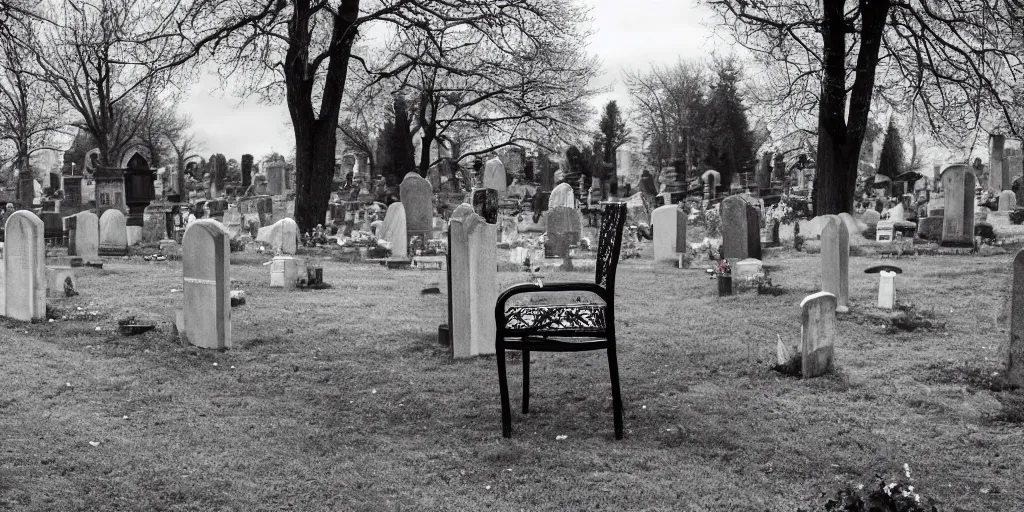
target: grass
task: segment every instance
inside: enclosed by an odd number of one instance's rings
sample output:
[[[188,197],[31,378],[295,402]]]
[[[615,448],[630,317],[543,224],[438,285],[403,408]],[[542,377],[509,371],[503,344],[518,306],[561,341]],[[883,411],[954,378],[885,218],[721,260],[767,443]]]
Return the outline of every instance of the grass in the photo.
[[[78,319],[36,324],[0,320],[0,510],[169,510],[772,510],[820,509],[826,498],[847,483],[870,483],[873,474],[897,476],[908,462],[918,491],[939,501],[941,510],[1012,510],[1024,502],[1019,470],[1024,464],[1024,429],[1020,393],[1000,390],[984,377],[1001,370],[1008,328],[999,320],[1009,288],[1011,255],[903,257],[896,286],[898,299],[934,313],[945,329],[890,333],[870,315],[877,291],[877,276],[862,273],[880,258],[851,258],[851,315],[840,320],[836,374],[806,382],[771,372],[777,336],[790,340],[799,336],[799,300],[817,289],[818,256],[773,249],[764,256],[783,295],[758,295],[755,290],[719,299],[700,259],[687,271],[633,259],[621,263],[617,281],[617,319],[626,437],[614,442],[606,358],[599,354],[533,354],[531,413],[523,416],[513,407],[513,438],[502,439],[494,357],[452,361],[436,342],[437,325],[446,321],[446,295],[421,295],[421,288],[446,285],[443,273],[318,260],[331,290],[291,291],[269,288],[267,256],[233,253],[232,285],[247,292],[247,305],[232,310],[234,349],[222,352],[183,346],[171,337],[170,320],[181,299],[181,262],[108,261],[103,270],[76,269],[80,297],[49,299],[56,312]],[[136,337],[117,335],[117,320],[129,315],[159,323],[156,330]],[[588,274],[544,269],[545,282],[586,279]],[[520,397],[519,358],[512,357],[510,382],[514,404]],[[501,272],[501,287],[530,279],[524,272]]]

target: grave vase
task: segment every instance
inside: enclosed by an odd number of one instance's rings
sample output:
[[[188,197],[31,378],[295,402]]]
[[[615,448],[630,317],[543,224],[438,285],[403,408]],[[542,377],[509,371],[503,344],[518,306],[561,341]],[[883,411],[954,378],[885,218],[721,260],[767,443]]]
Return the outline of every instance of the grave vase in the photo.
[[[716,276],[716,278],[718,289],[718,296],[728,296],[732,295],[732,275],[727,275],[721,274]]]

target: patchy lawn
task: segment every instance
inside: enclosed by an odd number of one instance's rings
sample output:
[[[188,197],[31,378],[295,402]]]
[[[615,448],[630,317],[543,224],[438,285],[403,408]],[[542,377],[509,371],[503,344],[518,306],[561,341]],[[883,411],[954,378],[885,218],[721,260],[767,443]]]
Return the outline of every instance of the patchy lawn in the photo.
[[[0,320],[0,510],[198,510],[772,510],[821,509],[824,499],[845,484],[869,483],[877,472],[891,479],[909,463],[917,491],[940,502],[940,510],[1013,510],[1023,504],[1024,430],[1021,392],[993,391],[991,373],[1000,371],[1008,332],[1004,323],[1012,257],[928,256],[895,260],[906,272],[897,277],[897,299],[929,312],[945,327],[890,334],[872,313],[879,278],[862,272],[882,259],[851,258],[851,315],[841,317],[836,374],[804,382],[771,371],[777,338],[799,337],[799,300],[817,289],[819,256],[777,250],[765,252],[772,279],[787,292],[776,297],[747,292],[720,300],[700,260],[688,271],[653,265],[648,259],[621,262],[617,286],[620,373],[625,406],[625,440],[614,442],[607,362],[602,353],[533,355],[531,414],[519,414],[519,358],[512,359],[513,438],[502,440],[495,358],[450,361],[436,341],[437,326],[446,320],[446,296],[420,294],[424,287],[445,285],[442,271],[388,270],[376,265],[323,262],[328,291],[271,290],[265,256],[233,254],[234,287],[246,290],[248,304],[232,310],[234,349],[222,353],[183,346],[171,337],[170,319],[181,300],[181,263],[110,260],[104,270],[76,269],[80,297],[48,300],[58,315],[76,318],[37,325]],[[161,322],[156,330],[134,338],[116,333],[117,320],[128,315]],[[546,272],[546,282],[590,278],[587,273]],[[527,273],[501,272],[501,286],[529,279]]]

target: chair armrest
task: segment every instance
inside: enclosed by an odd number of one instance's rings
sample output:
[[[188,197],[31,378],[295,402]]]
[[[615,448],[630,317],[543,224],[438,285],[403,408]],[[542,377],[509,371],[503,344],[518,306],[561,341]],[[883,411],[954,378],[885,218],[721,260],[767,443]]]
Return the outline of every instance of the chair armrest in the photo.
[[[503,291],[498,297],[496,302],[495,311],[496,317],[503,317],[506,303],[513,296],[530,293],[581,292],[589,292],[593,293],[610,305],[613,301],[613,299],[605,288],[595,283],[583,282],[563,282],[549,284],[525,283],[514,285]]]

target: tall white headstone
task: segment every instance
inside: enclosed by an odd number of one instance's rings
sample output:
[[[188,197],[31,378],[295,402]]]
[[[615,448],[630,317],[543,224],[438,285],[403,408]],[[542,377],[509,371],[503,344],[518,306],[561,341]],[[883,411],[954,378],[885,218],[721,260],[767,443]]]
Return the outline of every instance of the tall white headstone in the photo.
[[[382,225],[379,230],[380,234],[377,238],[382,238],[391,243],[391,252],[392,258],[408,258],[408,238],[406,216],[404,205],[400,202],[396,202],[389,205]]]
[[[483,218],[472,212],[463,212],[451,218],[449,227],[451,259],[449,270],[451,274],[452,326],[452,356],[457,358],[495,353],[495,335],[496,331],[494,311],[498,293],[497,278],[496,226],[485,222]]]
[[[28,210],[14,212],[5,223],[4,268],[3,290],[4,299],[3,304],[5,316],[21,321],[44,320],[46,315],[46,295],[47,285],[45,265],[44,222]]]
[[[184,309],[179,312],[178,330],[189,343],[200,347],[217,349],[231,347],[230,262],[229,232],[220,222],[210,219],[201,219],[193,222],[187,227],[183,237],[183,287]]]
[[[653,238],[654,260],[659,261],[666,261],[677,262],[679,253],[686,251],[686,213],[676,205],[667,205],[657,208],[652,212],[651,217],[653,228]]]

